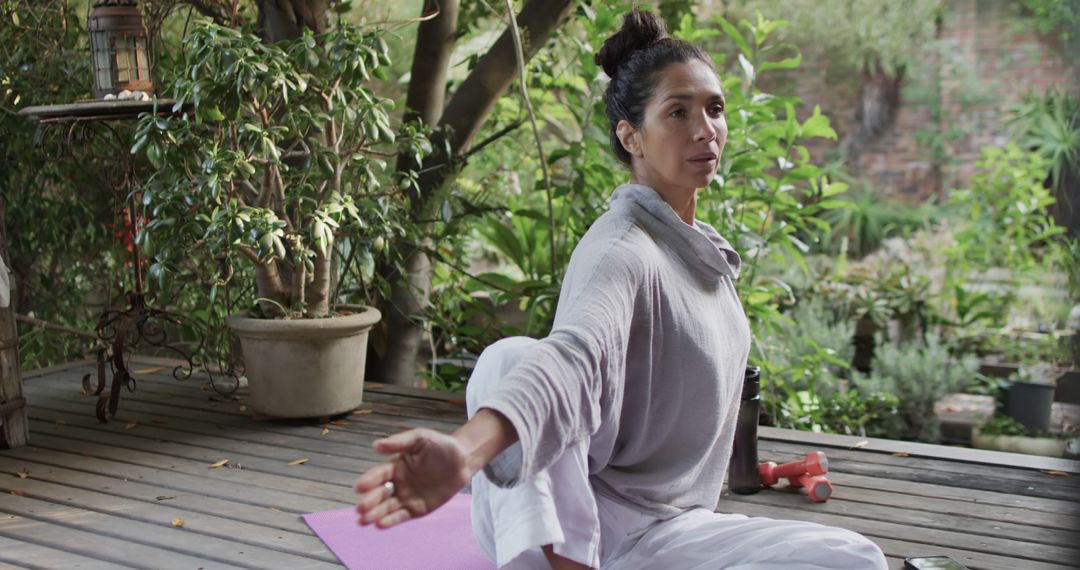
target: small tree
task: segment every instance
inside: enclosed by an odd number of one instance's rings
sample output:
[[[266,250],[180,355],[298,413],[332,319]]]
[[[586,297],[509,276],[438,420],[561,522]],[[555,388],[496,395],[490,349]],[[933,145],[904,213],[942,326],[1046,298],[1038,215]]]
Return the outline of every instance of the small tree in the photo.
[[[345,24],[320,35],[308,31],[296,39],[268,45],[252,34],[201,22],[184,41],[183,61],[166,92],[176,98],[175,110],[191,103],[191,111],[168,119],[148,114],[140,120],[132,152],[143,152],[158,171],[145,183],[144,198],[151,220],[140,237],[144,248],[157,259],[148,272],[161,279],[168,269],[197,251],[218,258],[226,266],[243,257],[254,264],[260,308],[266,316],[324,317],[329,313],[334,275],[333,255],[346,249],[334,245],[347,236],[348,248],[370,258],[383,236],[404,232],[399,216],[399,188],[383,189],[386,160],[395,149],[378,150],[396,142],[417,159],[429,150],[428,142],[416,126],[404,126],[400,138],[389,125],[392,102],[375,96],[365,83],[389,61],[386,46],[377,32],[366,33]],[[413,184],[417,176],[407,172],[400,180],[402,186]]]

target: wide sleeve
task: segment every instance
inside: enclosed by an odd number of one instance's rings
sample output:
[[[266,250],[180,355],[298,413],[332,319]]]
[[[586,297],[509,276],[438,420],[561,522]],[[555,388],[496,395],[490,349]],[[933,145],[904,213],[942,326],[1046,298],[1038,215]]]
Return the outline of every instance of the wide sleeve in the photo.
[[[522,359],[480,403],[480,407],[490,408],[503,414],[516,429],[520,441],[493,459],[484,471],[497,486],[512,486],[551,465],[567,447],[596,432],[604,419],[621,408],[627,351],[636,298],[642,278],[641,259],[622,243],[610,242],[577,249],[571,259],[560,296],[557,319],[550,335],[533,345]]]

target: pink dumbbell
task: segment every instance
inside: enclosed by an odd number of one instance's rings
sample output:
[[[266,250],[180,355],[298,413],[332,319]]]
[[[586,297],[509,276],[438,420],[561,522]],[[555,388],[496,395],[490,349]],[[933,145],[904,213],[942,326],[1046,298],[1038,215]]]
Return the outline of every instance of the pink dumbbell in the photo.
[[[759,472],[762,484],[767,487],[774,485],[782,478],[786,478],[792,487],[805,487],[810,499],[815,502],[823,502],[828,500],[832,493],[831,483],[824,476],[828,470],[828,463],[825,454],[820,451],[808,452],[804,459],[789,462],[779,465],[773,462],[764,462],[759,464]]]

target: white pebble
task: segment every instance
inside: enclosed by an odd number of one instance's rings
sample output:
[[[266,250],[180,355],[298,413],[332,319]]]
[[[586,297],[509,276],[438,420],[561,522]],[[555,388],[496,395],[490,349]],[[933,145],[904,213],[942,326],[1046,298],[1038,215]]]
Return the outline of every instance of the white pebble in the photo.
[[[105,95],[103,99],[109,101],[114,100],[118,99],[117,98],[115,94],[110,93]]]

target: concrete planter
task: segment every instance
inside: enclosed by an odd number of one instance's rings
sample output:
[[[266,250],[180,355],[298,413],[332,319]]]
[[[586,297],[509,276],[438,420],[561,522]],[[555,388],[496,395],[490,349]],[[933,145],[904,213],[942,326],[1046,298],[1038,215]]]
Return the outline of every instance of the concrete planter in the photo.
[[[1059,458],[1063,457],[1068,441],[1064,439],[1052,438],[1039,438],[1022,436],[990,435],[982,434],[976,427],[972,432],[971,439],[973,447],[981,449],[1027,454]]]
[[[361,306],[342,306],[338,311],[353,313],[329,318],[282,320],[249,318],[246,314],[233,314],[226,319],[227,326],[240,338],[253,410],[263,415],[286,418],[321,417],[347,412],[362,402],[368,333],[381,317],[378,309]]]

